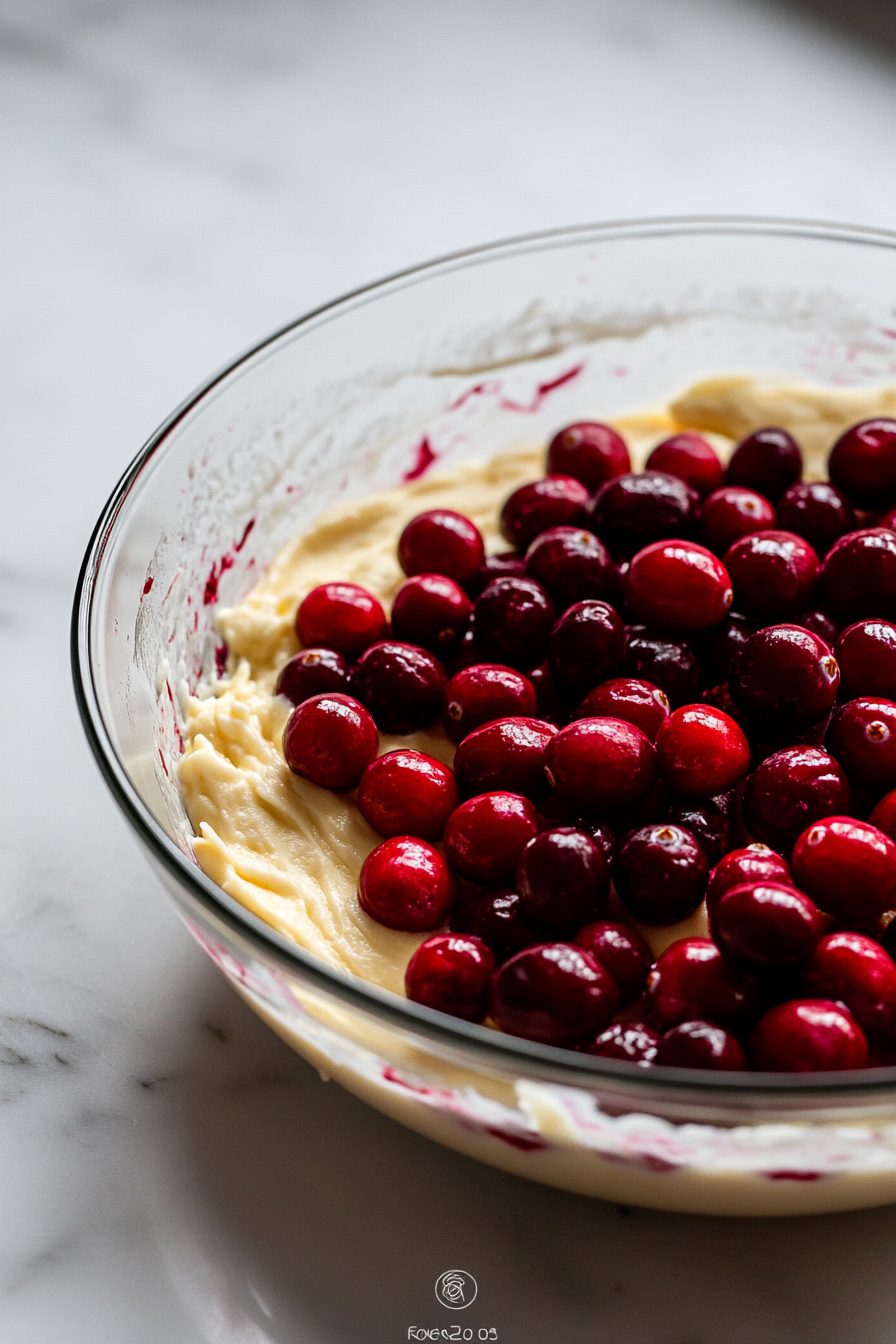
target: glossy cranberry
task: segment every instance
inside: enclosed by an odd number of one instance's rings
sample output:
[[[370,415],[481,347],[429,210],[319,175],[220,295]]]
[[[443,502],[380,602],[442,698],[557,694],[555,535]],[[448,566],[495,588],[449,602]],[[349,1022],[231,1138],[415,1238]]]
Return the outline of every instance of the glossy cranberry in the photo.
[[[763,844],[755,843],[744,848],[733,850],[723,856],[712,870],[706,894],[707,909],[711,911],[716,902],[727,891],[742,884],[769,883],[776,885],[793,885],[789,866],[780,856]]]
[[[439,573],[464,586],[473,579],[484,559],[484,544],[478,528],[468,518],[451,510],[433,509],[417,515],[405,527],[398,542],[398,558],[403,571],[410,576],[426,573]]]
[[[654,542],[637,553],[631,561],[624,582],[625,600],[635,617],[658,631],[685,633],[697,632],[718,624],[728,612],[733,596],[731,582],[724,566],[711,552],[693,542],[674,540]]]
[[[577,813],[575,807],[564,800],[554,791],[539,807],[540,815],[547,824],[556,826],[565,825],[583,831],[597,843],[609,864],[618,847],[618,837],[614,830],[604,822]]]
[[[339,693],[322,693],[306,700],[292,711],[283,733],[283,752],[290,770],[320,786],[335,790],[353,789],[378,751],[378,736],[375,723],[369,712],[352,697]]]
[[[553,723],[559,727],[564,725],[569,719],[569,704],[560,694],[554,682],[547,658],[535,667],[529,669],[528,676],[535,690],[538,718]]]
[[[576,944],[592,953],[612,976],[618,988],[620,1007],[634,1001],[643,992],[653,959],[650,947],[637,931],[625,924],[604,920],[588,924],[579,930],[575,938]]]
[[[864,1068],[868,1059],[868,1046],[863,1032],[846,1008],[828,999],[799,999],[776,1005],[758,1023],[748,1043],[750,1062],[755,1069],[772,1072],[808,1072]]]
[[[631,463],[628,449],[622,436],[610,426],[599,422],[578,422],[562,428],[550,442],[547,457],[547,470],[552,475],[564,475],[577,479],[593,492],[604,482],[631,471]]]
[[[858,423],[845,431],[835,443],[828,460],[828,470],[832,483],[843,491],[855,506],[864,509],[889,509],[896,503],[896,419],[876,418]]]
[[[610,882],[609,866],[601,848],[584,832],[571,827],[559,827],[543,831],[528,842],[519,859],[516,874],[516,888],[525,907],[531,916],[555,931],[571,932],[602,914],[608,898]]]
[[[878,1041],[892,1039],[896,1026],[896,967],[891,957],[878,942],[859,933],[846,931],[829,934],[820,941],[805,974],[805,987],[810,994],[844,1003],[869,1039]]]
[[[621,672],[625,654],[625,630],[621,617],[608,603],[592,599],[576,603],[560,616],[553,628],[550,638],[548,662],[553,682],[561,694],[577,700],[596,685]]]
[[[688,1020],[708,1020],[727,1028],[738,1029],[748,1022],[756,1008],[757,992],[754,978],[728,963],[721,952],[711,940],[703,938],[682,938],[671,944],[657,960],[648,977],[646,990],[650,1019],[663,1031]]]
[[[700,513],[698,493],[676,477],[657,471],[624,474],[608,482],[599,489],[590,507],[590,527],[616,554],[631,555],[654,541],[668,538],[689,536],[696,526]]]
[[[892,840],[896,841],[896,790],[893,790],[878,801],[868,818],[869,823],[879,829]]]
[[[739,444],[729,462],[727,476],[728,484],[743,486],[756,491],[774,503],[793,484],[801,479],[803,467],[801,452],[795,440],[786,430],[776,427],[766,427],[747,435]]]
[[[358,806],[367,823],[383,837],[411,836],[435,842],[441,838],[448,818],[458,805],[458,791],[453,772],[439,761],[420,752],[407,749],[397,749],[378,756],[365,770],[358,789]]]
[[[896,787],[896,703],[880,698],[866,697],[852,700],[835,711],[825,737],[825,746],[837,759],[853,788],[883,792]]]
[[[296,630],[300,641],[307,648],[325,647],[336,651],[348,659],[354,659],[373,643],[382,639],[386,631],[386,618],[382,606],[372,594],[355,584],[338,582],[320,585],[312,590],[299,605],[296,618]]]
[[[711,867],[718,863],[730,847],[732,819],[718,805],[718,800],[707,799],[699,801],[689,800],[678,800],[668,807],[657,820],[679,827],[691,833],[697,841]]]
[[[516,891],[510,888],[503,887],[482,893],[455,920],[456,927],[478,937],[489,946],[498,962],[503,962],[524,948],[549,941],[553,935],[546,927],[531,917]]]
[[[532,717],[536,710],[536,695],[530,679],[512,669],[498,664],[480,663],[464,669],[453,676],[446,686],[442,702],[442,721],[447,733],[455,742],[459,742],[472,731],[493,720],[510,717]]]
[[[621,720],[610,718],[592,718],[575,721],[564,728],[550,741],[545,754],[545,766],[549,784],[583,812],[601,815],[622,812],[640,802],[648,793],[656,779],[656,757],[652,743],[640,729]]]
[[[285,664],[278,677],[275,693],[285,695],[295,706],[315,695],[330,692],[347,692],[350,682],[351,667],[342,656],[334,650],[323,648],[302,650]]]
[[[613,859],[612,874],[617,893],[625,906],[635,917],[650,925],[674,924],[689,914],[703,901],[709,874],[709,865],[701,847],[692,834],[680,827],[665,822],[639,829],[628,836]]]
[[[467,592],[475,600],[493,579],[509,577],[524,577],[526,573],[525,560],[514,550],[488,556],[483,560],[475,576],[464,585]]]
[[[834,651],[841,671],[841,694],[847,700],[859,697],[873,697],[880,696],[890,699],[896,698],[896,624],[880,619],[865,619],[852,624],[842,631],[837,640]]]
[[[796,624],[818,636],[833,649],[841,630],[841,625],[833,620],[829,615],[819,608],[813,608],[799,614],[795,619]]]
[[[537,801],[547,793],[549,787],[544,771],[545,749],[557,730],[554,726],[533,718],[511,717],[490,722],[468,734],[458,746],[453,765],[459,787],[466,796],[495,791],[512,791]]]
[[[742,815],[745,827],[754,839],[782,851],[788,849],[807,826],[827,816],[844,812],[849,803],[849,786],[845,775],[833,757],[826,752],[814,747],[794,747],[777,752],[765,759],[747,779],[742,797]]]
[[[690,705],[675,710],[660,729],[656,739],[657,760],[660,777],[676,792],[690,798],[703,798],[722,793],[733,787],[746,773],[750,763],[750,749],[745,735],[736,722],[726,714],[708,705]]]
[[[729,684],[731,696],[738,709],[756,724],[772,730],[780,728],[796,731],[820,720],[830,711],[835,702],[840,681],[839,667],[829,646],[817,636],[796,625],[785,624],[766,627],[748,638],[733,659]]]
[[[471,1022],[479,1022],[485,1017],[487,995],[491,976],[496,966],[494,955],[480,938],[452,933],[435,934],[423,942],[411,958],[406,971],[405,984],[408,1000]]]
[[[794,878],[799,887],[810,895],[819,908],[840,919],[863,923],[896,906],[896,844],[874,826],[847,816],[829,815],[804,829],[794,848],[792,862]]]
[[[702,534],[707,546],[719,555],[723,555],[733,543],[743,537],[755,532],[775,527],[777,523],[776,510],[764,496],[741,486],[727,485],[716,490],[704,501],[702,517]]]
[[[693,638],[691,643],[703,668],[708,682],[713,686],[727,681],[733,660],[738,650],[760,627],[759,623],[751,620],[737,613],[729,613],[718,625]]]
[[[692,702],[699,698],[702,681],[702,674],[697,657],[687,642],[670,638],[649,630],[642,626],[627,627],[626,651],[623,670],[625,676],[646,681],[657,686],[665,693],[673,707]]]
[[[585,507],[590,501],[590,491],[580,482],[571,476],[553,475],[520,487],[512,493],[504,503],[500,516],[501,532],[507,541],[522,551],[542,532],[562,526],[575,527],[583,523]]]
[[[730,1071],[747,1069],[746,1059],[742,1048],[734,1036],[723,1028],[706,1021],[690,1020],[681,1023],[664,1033],[658,1043],[654,1063],[664,1066]]]
[[[648,1067],[654,1062],[660,1035],[655,1029],[642,1022],[613,1024],[604,1031],[589,1045],[583,1047],[587,1054],[626,1061],[642,1067]]]
[[[606,1028],[616,1008],[618,995],[613,979],[591,954],[568,943],[548,943],[523,950],[500,967],[493,976],[489,996],[489,1014],[502,1031],[549,1045],[570,1047],[592,1039]]]
[[[828,482],[798,482],[786,491],[778,505],[778,522],[779,526],[804,538],[820,556],[824,556],[836,540],[856,527],[855,513],[850,502],[842,492]]]
[[[401,734],[408,733],[427,726],[437,714],[446,685],[446,676],[440,663],[432,654],[414,645],[393,641],[382,641],[368,648],[362,655],[352,677],[352,686],[355,693],[371,712],[381,732]]]
[[[712,905],[711,930],[714,941],[729,961],[756,973],[795,968],[808,962],[824,931],[824,920],[814,901],[791,885],[758,882],[736,886],[723,893]]]
[[[500,578],[492,581],[476,601],[474,609],[474,624],[476,640],[487,660],[521,668],[530,666],[538,661],[547,648],[556,617],[554,606],[544,589],[536,582],[527,578]]]
[[[409,578],[398,591],[393,602],[391,616],[392,632],[396,639],[421,646],[441,656],[459,642],[467,627],[472,607],[470,600],[461,587],[453,580],[438,574],[421,574]]]
[[[668,698],[663,691],[647,682],[632,678],[615,678],[601,684],[588,693],[575,712],[575,718],[607,717],[620,719],[636,726],[649,737],[651,741],[655,741],[657,733],[669,717],[670,711]]]
[[[809,605],[816,588],[819,570],[818,556],[807,542],[790,532],[768,530],[753,533],[734,543],[725,554],[724,561],[734,590],[734,603],[738,611],[764,621],[780,621],[792,617]]]
[[[871,528],[848,533],[835,542],[825,558],[822,568],[821,581],[825,608],[836,618],[845,623],[856,621],[864,617],[896,618],[896,533],[886,528]]]
[[[664,440],[653,449],[646,460],[645,469],[672,475],[683,481],[703,498],[720,487],[724,478],[724,467],[716,452],[703,436],[692,432],[680,432]]]
[[[363,910],[377,922],[393,929],[412,932],[434,929],[445,920],[456,899],[456,885],[444,857],[430,844],[420,839],[404,836],[386,839],[369,854],[362,867],[359,882],[359,901]]]
[[[475,641],[475,636],[472,627],[468,627],[461,639],[456,645],[445,652],[441,660],[447,676],[451,678],[461,671],[484,662],[482,653]]]
[[[510,884],[514,880],[517,863],[524,847],[538,831],[538,815],[532,802],[516,793],[497,791],[477,796],[461,804],[449,818],[444,835],[445,854],[452,867],[462,876],[483,886],[492,887]]]
[[[542,586],[560,611],[579,601],[589,598],[612,599],[618,586],[618,579],[609,553],[601,541],[592,533],[577,527],[557,527],[541,533],[529,546],[525,559],[525,573]]]

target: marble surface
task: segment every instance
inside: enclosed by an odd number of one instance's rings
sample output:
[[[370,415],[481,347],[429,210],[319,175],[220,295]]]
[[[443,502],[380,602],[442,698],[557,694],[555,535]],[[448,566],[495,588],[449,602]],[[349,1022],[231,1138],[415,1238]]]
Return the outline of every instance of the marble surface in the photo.
[[[156,422],[209,371],[273,326],[338,291],[441,250],[555,223],[673,211],[773,212],[896,226],[896,54],[884,4],[752,4],[736,0],[158,0],[0,0],[0,151],[3,163],[2,494],[0,621],[4,694],[0,927],[0,1338],[7,1344],[391,1344],[432,1319],[435,1274],[458,1263],[477,1275],[482,1303],[505,1344],[609,1340],[620,1344],[883,1344],[896,1334],[896,1209],[794,1222],[737,1223],[624,1210],[528,1185],[435,1148],[322,1082],[251,1015],[188,939],[101,783],[77,724],[67,665],[67,621],[75,574],[90,528],[111,485]]]

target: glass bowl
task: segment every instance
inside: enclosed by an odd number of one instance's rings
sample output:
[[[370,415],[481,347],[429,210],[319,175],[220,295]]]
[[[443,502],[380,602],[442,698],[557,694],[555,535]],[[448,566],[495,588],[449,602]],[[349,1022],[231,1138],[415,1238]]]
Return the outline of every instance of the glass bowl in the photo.
[[[194,937],[253,1008],[319,1071],[407,1126],[466,1154],[529,1178],[597,1197],[666,1209],[736,1215],[792,1214],[861,1208],[896,1200],[896,1068],[823,1075],[740,1075],[635,1066],[541,1046],[447,1017],[334,970],[253,916],[202,873],[191,852],[191,830],[176,783],[184,694],[208,684],[226,653],[214,626],[218,603],[233,604],[247,593],[281,545],[330,504],[417,477],[431,466],[544,442],[556,427],[576,418],[606,418],[661,403],[701,376],[738,371],[791,376],[829,385],[872,385],[896,376],[896,234],[794,221],[695,218],[643,221],[559,230],[464,252],[403,273],[312,312],[235,361],[178,409],[138,454],[111,496],[92,537],[79,581],[73,623],[74,678],[84,726],[105,779]]]

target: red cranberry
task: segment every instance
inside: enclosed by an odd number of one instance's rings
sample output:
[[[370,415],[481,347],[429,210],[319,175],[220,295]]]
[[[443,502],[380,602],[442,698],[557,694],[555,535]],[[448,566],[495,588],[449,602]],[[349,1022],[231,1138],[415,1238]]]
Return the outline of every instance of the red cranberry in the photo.
[[[836,618],[846,623],[869,617],[889,618],[896,617],[896,534],[887,528],[871,528],[848,533],[835,542],[824,560],[821,579],[825,608]]]
[[[692,705],[675,710],[660,729],[656,739],[656,750],[660,777],[675,791],[688,797],[703,798],[722,793],[733,787],[746,774],[750,761],[750,749],[746,737],[735,721],[723,712],[706,705]]]
[[[712,936],[720,950],[733,963],[758,973],[797,967],[808,962],[824,931],[823,917],[811,899],[790,885],[765,882],[756,882],[733,887],[722,894],[713,904],[711,918]]]
[[[868,1046],[864,1034],[847,1009],[831,1000],[821,999],[800,999],[776,1005],[757,1024],[748,1045],[751,1064],[755,1069],[773,1072],[811,1072],[864,1068],[868,1059]]]
[[[538,815],[533,804],[526,798],[510,792],[493,792],[475,797],[461,804],[449,818],[444,835],[445,854],[452,867],[462,876],[483,886],[494,887],[511,883],[514,879],[518,859],[528,841],[538,832]]]
[[[451,510],[433,509],[417,515],[405,527],[398,542],[398,558],[403,571],[410,576],[425,573],[439,573],[464,586],[476,575],[484,558],[484,544],[478,528],[468,518]]]
[[[382,641],[372,646],[362,654],[352,678],[353,690],[373,715],[380,731],[400,734],[412,732],[428,725],[436,715],[446,686],[446,676],[440,663],[431,654],[416,646],[395,641]]]
[[[520,487],[511,494],[505,502],[500,515],[501,532],[507,541],[522,551],[542,532],[562,526],[577,527],[583,520],[585,507],[590,501],[590,491],[573,477],[553,475]]]
[[[882,696],[888,699],[896,699],[896,624],[879,619],[866,619],[854,623],[843,630],[836,642],[835,655],[840,666],[842,693],[847,700],[862,696],[869,697]]]
[[[411,958],[406,971],[405,982],[407,997],[412,1001],[471,1022],[480,1022],[485,1017],[487,995],[491,976],[495,968],[495,959],[491,951],[482,940],[476,937],[448,933],[434,935],[423,942]]]
[[[483,656],[475,640],[473,628],[469,626],[458,644],[446,652],[441,660],[446,673],[449,678],[454,676],[459,672],[483,662]]]
[[[347,695],[336,693],[322,693],[306,700],[292,711],[283,734],[283,752],[290,770],[320,786],[335,790],[353,789],[378,751],[378,734],[373,718],[363,706]]]
[[[593,492],[605,482],[631,470],[630,456],[624,440],[611,426],[597,422],[578,422],[561,429],[551,440],[547,456],[547,470],[552,475],[563,475],[575,478]]]
[[[524,577],[526,573],[525,560],[514,550],[488,556],[482,562],[475,576],[464,585],[467,592],[473,598],[478,597],[493,579],[509,577]]]
[[[708,547],[719,555],[723,555],[734,542],[749,534],[776,526],[777,516],[774,507],[760,494],[737,485],[727,485],[716,490],[704,501],[702,521],[703,536]]]
[[[779,729],[796,730],[819,721],[829,712],[835,702],[840,680],[839,668],[829,646],[817,636],[798,626],[785,624],[766,627],[753,635],[743,644],[733,660],[729,684],[731,696],[737,708],[757,724],[772,730]]]
[[[617,892],[624,905],[635,917],[650,925],[674,924],[689,915],[703,900],[708,880],[709,866],[702,849],[692,834],[678,826],[662,823],[637,830],[628,836],[613,860],[612,875]]]
[[[557,527],[541,533],[530,545],[525,557],[525,573],[543,587],[560,611],[579,601],[589,598],[611,599],[615,593],[618,582],[611,557],[601,541],[592,533],[576,527]]]
[[[744,486],[763,495],[774,503],[789,487],[801,478],[803,467],[801,452],[795,440],[786,430],[776,427],[761,428],[747,436],[739,443],[729,462],[727,476],[728,484]]]
[[[322,648],[316,649],[304,649],[288,661],[281,670],[276,686],[276,693],[284,695],[296,706],[315,695],[330,692],[347,692],[350,681],[350,666],[340,654],[331,649]]]
[[[575,943],[592,953],[612,976],[618,988],[620,1006],[624,1006],[638,998],[643,991],[653,960],[650,948],[641,935],[634,929],[624,924],[608,921],[598,921],[586,925],[576,934]]]
[[[616,1008],[618,996],[615,984],[607,971],[587,952],[568,943],[549,943],[523,950],[500,967],[492,978],[489,1000],[489,1014],[502,1031],[549,1045],[569,1047],[594,1038],[607,1026]]]
[[[868,816],[869,823],[879,829],[892,840],[896,841],[896,789],[882,797]]]
[[[656,758],[652,743],[640,729],[621,720],[609,718],[581,719],[562,729],[550,742],[545,753],[545,767],[550,785],[583,812],[603,814],[625,811],[646,796],[656,780]]]
[[[531,916],[556,931],[569,932],[598,917],[606,905],[610,886],[609,867],[601,848],[584,832],[571,827],[560,827],[543,831],[527,843],[517,865],[516,884],[521,900]]]
[[[561,694],[576,700],[596,685],[621,671],[625,654],[625,631],[621,616],[607,603],[593,599],[576,603],[557,620],[550,637],[548,661],[552,679]]]
[[[703,498],[720,487],[724,477],[724,469],[718,456],[707,440],[697,433],[681,432],[663,441],[652,450],[646,462],[646,469],[672,475],[682,480]]]
[[[666,695],[673,707],[692,702],[699,697],[702,677],[698,659],[686,641],[673,639],[648,630],[642,626],[631,626],[627,631],[626,653],[623,668],[625,676],[644,680],[659,687]]]
[[[476,640],[487,660],[507,664],[513,667],[528,667],[537,662],[546,649],[556,617],[555,607],[540,584],[528,578],[503,578],[493,580],[476,601],[474,611],[474,624]]]
[[[719,808],[717,799],[705,799],[702,803],[684,800],[674,803],[657,819],[690,832],[698,842],[710,866],[719,862],[730,846],[730,833],[731,825],[728,815]]]
[[[374,596],[358,585],[338,582],[320,585],[312,590],[299,605],[296,618],[296,630],[300,641],[306,648],[322,646],[335,650],[348,659],[354,659],[373,643],[382,639],[386,631],[386,618],[382,606]]]
[[[815,608],[801,613],[796,619],[795,623],[819,637],[833,649],[842,627],[822,610]]]
[[[630,556],[655,540],[685,536],[692,532],[699,518],[699,495],[676,477],[659,471],[624,474],[602,486],[590,506],[590,527],[617,553]]]
[[[658,1065],[675,1067],[696,1068],[729,1071],[746,1069],[746,1059],[742,1048],[736,1039],[723,1028],[706,1021],[692,1020],[680,1023],[663,1034],[659,1041],[654,1061]]]
[[[760,628],[757,623],[736,613],[730,613],[718,626],[705,632],[694,641],[694,648],[712,686],[727,681],[733,660],[740,647]]]
[[[864,509],[889,509],[896,503],[896,419],[876,418],[858,423],[845,431],[835,443],[828,460],[828,468],[831,481],[844,492],[855,506]]]
[[[742,884],[771,883],[777,886],[792,884],[789,866],[780,856],[763,844],[757,843],[744,848],[730,851],[714,867],[710,876],[706,896],[707,908],[711,911],[718,899],[727,891]]]
[[[896,702],[871,697],[852,700],[835,711],[825,737],[825,746],[837,759],[854,788],[884,792],[896,787]]]
[[[456,887],[445,859],[432,845],[420,839],[403,836],[387,839],[370,853],[362,866],[359,883],[359,901],[363,910],[377,922],[390,928],[410,932],[426,931],[435,928],[444,921],[456,899]]]
[[[566,723],[569,717],[569,709],[566,701],[562,699],[551,675],[548,659],[545,659],[541,664],[529,669],[528,676],[535,690],[538,717],[544,721],[552,722],[559,727]]]
[[[834,813],[842,813],[849,804],[849,788],[846,777],[832,756],[815,747],[794,747],[773,753],[747,778],[742,799],[742,817],[747,830],[753,838],[779,850],[788,849],[807,826]]]
[[[647,682],[631,678],[616,678],[601,684],[588,693],[576,711],[575,718],[607,717],[616,718],[635,725],[654,742],[659,730],[669,717],[670,711],[668,698],[663,691]]]
[[[806,828],[797,841],[793,853],[793,873],[798,886],[807,892],[821,909],[838,918],[863,923],[896,906],[896,844],[874,826],[849,817],[829,815]]]
[[[675,540],[654,542],[637,553],[632,559],[624,581],[625,600],[636,618],[660,631],[687,633],[706,629],[722,620],[730,608],[733,596],[730,579],[724,566],[711,552],[693,542]]]
[[[358,789],[358,806],[367,823],[383,837],[410,836],[435,841],[441,838],[448,818],[458,805],[458,791],[452,771],[438,760],[413,750],[397,749],[378,756],[365,770]]]
[[[790,532],[766,530],[753,533],[734,543],[725,554],[724,561],[733,587],[735,604],[739,612],[767,621],[779,621],[793,616],[808,606],[815,590],[819,569],[818,556],[807,542]]]
[[[539,811],[544,821],[551,825],[567,825],[583,831],[597,843],[609,864],[618,846],[618,836],[606,823],[593,818],[577,814],[575,807],[565,801],[554,791],[540,806]]]
[[[546,794],[548,786],[544,771],[545,748],[557,731],[556,727],[533,718],[513,717],[490,722],[467,735],[459,745],[453,763],[459,787],[468,796],[488,792],[512,790],[536,801]]]
[[[647,996],[650,1018],[663,1031],[688,1020],[708,1020],[728,1028],[738,1029],[749,1020],[756,1007],[757,993],[754,978],[729,964],[712,941],[704,938],[682,938],[671,944],[658,959],[647,980]]]
[[[641,1022],[625,1024],[619,1023],[610,1026],[585,1048],[587,1053],[602,1057],[623,1060],[645,1068],[654,1062],[660,1034],[653,1028]]]
[[[463,589],[451,579],[438,574],[421,574],[409,578],[398,591],[393,602],[391,617],[393,635],[399,640],[420,646],[441,655],[456,644],[465,632],[473,606]]]
[[[456,743],[484,724],[500,718],[534,716],[536,709],[536,696],[531,681],[520,673],[498,664],[480,663],[460,671],[447,683],[442,702],[442,722],[448,734]]]
[[[828,482],[800,482],[790,487],[778,504],[778,522],[779,526],[804,538],[820,556],[824,556],[839,537],[855,529],[856,523],[854,510],[845,495]]]
[[[549,941],[552,935],[550,931],[531,917],[522,902],[518,893],[510,888],[499,888],[483,893],[466,908],[457,924],[462,930],[478,937],[489,946],[498,962],[503,962],[524,948]]]
[[[819,997],[839,1001],[846,1005],[859,1025],[869,1038],[878,1041],[892,1039],[896,1026],[896,967],[892,959],[879,943],[859,933],[845,931],[830,934],[822,939],[805,974],[806,989]]]

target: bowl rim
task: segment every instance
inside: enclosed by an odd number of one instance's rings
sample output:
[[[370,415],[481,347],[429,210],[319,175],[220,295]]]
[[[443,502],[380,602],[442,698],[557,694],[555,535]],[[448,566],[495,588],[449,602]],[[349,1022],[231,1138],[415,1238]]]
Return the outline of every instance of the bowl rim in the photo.
[[[184,855],[152,815],[131,780],[106,728],[94,682],[91,620],[98,573],[119,514],[146,466],[165,444],[170,434],[214,389],[289,336],[400,289],[439,275],[520,253],[582,244],[701,234],[777,237],[896,249],[896,231],[813,219],[739,215],[697,215],[632,218],[539,230],[453,251],[402,269],[318,305],[247,347],[206,379],[176,407],[143,444],[114,487],[94,527],[80,569],[74,596],[70,635],[71,666],[78,712],[95,760],[117,804],[148,851],[198,903],[246,939],[267,959],[273,954],[312,985],[366,1015],[460,1051],[505,1074],[520,1075],[533,1070],[541,1080],[579,1087],[634,1087],[647,1097],[748,1102],[751,1092],[769,1100],[822,1101],[886,1093],[896,1085],[896,1065],[833,1073],[728,1073],[660,1066],[643,1069],[633,1064],[541,1044],[505,1034],[424,1007],[335,968],[282,935],[227,894]]]

